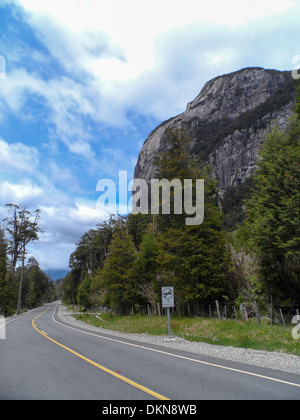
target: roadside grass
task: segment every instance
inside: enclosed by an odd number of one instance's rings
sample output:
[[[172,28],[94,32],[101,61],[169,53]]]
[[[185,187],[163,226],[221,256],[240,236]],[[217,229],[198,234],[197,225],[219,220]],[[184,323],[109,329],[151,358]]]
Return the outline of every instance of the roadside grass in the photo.
[[[292,330],[295,326],[295,324],[286,325],[286,331],[281,324],[276,323],[271,326],[267,320],[263,320],[260,326],[254,318],[248,321],[238,321],[227,319],[204,318],[198,317],[193,318],[189,317],[171,316],[171,335],[181,337],[190,341],[203,342],[211,344],[256,349],[256,350],[275,351],[283,353],[287,353],[300,356],[300,339],[294,339],[292,336]],[[95,326],[126,333],[135,333],[140,334],[145,333],[151,335],[168,335],[167,316],[152,316],[138,315],[120,316],[109,313],[102,313],[96,314],[83,313],[74,315],[75,318]]]

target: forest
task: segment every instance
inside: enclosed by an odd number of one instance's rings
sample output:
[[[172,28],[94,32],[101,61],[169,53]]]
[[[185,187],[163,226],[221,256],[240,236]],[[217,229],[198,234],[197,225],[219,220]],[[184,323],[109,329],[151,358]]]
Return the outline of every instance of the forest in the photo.
[[[39,239],[39,234],[42,230],[39,226],[40,214],[40,210],[36,210],[32,212],[28,211],[25,207],[21,207],[15,204],[6,204],[7,216],[3,221],[3,226],[0,225],[0,315],[5,317],[20,313],[24,308],[31,309],[43,304],[54,300],[56,293],[54,282],[46,275],[40,267],[38,261],[33,257],[29,258],[25,265],[27,245],[32,241]]]
[[[251,192],[243,202],[243,217],[238,219],[234,230],[226,228],[227,223],[219,206],[216,182],[210,176],[210,168],[195,161],[187,154],[190,139],[184,129],[174,130],[166,129],[165,136],[167,150],[158,152],[155,163],[157,169],[155,177],[159,179],[204,179],[205,190],[204,219],[203,224],[186,227],[184,210],[179,214],[130,214],[126,216],[112,215],[106,220],[84,234],[70,257],[70,272],[62,283],[63,297],[66,302],[79,305],[84,309],[104,307],[118,314],[142,313],[151,308],[152,314],[160,308],[162,286],[173,286],[175,293],[175,314],[198,315],[204,305],[214,301],[226,302],[228,306],[237,306],[245,302],[257,302],[261,314],[267,311],[266,303],[270,301],[283,307],[300,305],[300,150],[300,88],[298,83],[296,90],[297,105],[287,131],[283,134],[276,127],[266,137],[262,145],[257,162],[258,169],[249,181]],[[174,195],[171,190],[170,198],[172,207]]]
[[[158,153],[155,162],[156,172],[155,177],[159,179],[204,179],[204,222],[198,225],[186,226],[186,212],[166,214],[129,214],[125,216],[111,214],[109,218],[84,234],[76,245],[75,251],[71,254],[69,264],[71,271],[59,285],[63,300],[67,303],[79,305],[83,309],[104,308],[118,314],[155,313],[160,312],[161,286],[174,286],[175,306],[173,313],[183,315],[199,315],[205,306],[219,302],[225,304],[228,309],[238,307],[243,303],[256,303],[261,314],[267,314],[270,302],[284,308],[300,306],[300,112],[300,83],[296,89],[296,103],[294,115],[286,132],[280,132],[276,127],[266,137],[262,145],[257,162],[258,169],[249,181],[250,192],[243,201],[243,217],[236,217],[234,230],[218,205],[218,193],[216,181],[210,177],[210,167],[193,160],[187,152],[190,147],[190,139],[184,129],[176,130],[166,129],[165,138],[167,149]],[[40,268],[38,262],[31,256],[25,265],[25,256],[28,243],[39,238],[39,209],[32,213],[17,205],[7,204],[8,215],[0,229],[0,315],[9,316],[25,307],[29,309],[58,297],[55,285]],[[233,210],[234,218],[236,197],[230,195],[229,190],[226,199]],[[171,188],[170,195],[171,210],[174,203],[174,192]]]

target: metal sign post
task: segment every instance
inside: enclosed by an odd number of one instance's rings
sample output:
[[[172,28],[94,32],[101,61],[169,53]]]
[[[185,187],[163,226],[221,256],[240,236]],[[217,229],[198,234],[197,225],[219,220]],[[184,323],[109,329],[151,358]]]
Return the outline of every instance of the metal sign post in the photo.
[[[168,322],[168,331],[169,339],[171,339],[170,326],[170,307],[174,307],[174,288],[172,287],[162,287],[162,306],[163,308],[167,308]]]

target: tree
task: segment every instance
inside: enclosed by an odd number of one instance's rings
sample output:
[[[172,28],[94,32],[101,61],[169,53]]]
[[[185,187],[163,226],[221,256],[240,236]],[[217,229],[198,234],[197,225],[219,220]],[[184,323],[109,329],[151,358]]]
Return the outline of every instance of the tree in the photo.
[[[186,132],[182,129],[173,131],[169,129],[166,132],[166,140],[167,148],[158,157],[156,162],[157,170],[156,176],[160,178],[179,179],[182,183],[186,179],[204,179],[204,193],[205,197],[204,210],[205,216],[202,224],[193,226],[186,226],[185,220],[186,216],[183,210],[181,214],[159,215],[157,219],[157,228],[158,232],[157,239],[160,249],[160,253],[157,259],[161,276],[162,283],[175,286],[175,296],[177,305],[184,309],[186,307],[191,314],[191,306],[209,299],[221,297],[227,286],[226,282],[230,264],[230,255],[222,228],[222,214],[217,204],[217,196],[216,183],[210,176],[210,169],[206,167],[201,168],[190,156],[190,141]],[[195,198],[195,190],[193,190],[193,198]]]
[[[8,251],[12,258],[12,263],[13,269],[15,272],[17,263],[22,254],[22,268],[19,291],[17,309],[17,314],[19,314],[21,309],[21,302],[22,288],[24,273],[24,268],[26,249],[27,245],[32,241],[40,239],[38,233],[43,231],[38,224],[41,211],[38,209],[33,212],[29,212],[25,207],[20,208],[18,205],[12,204],[6,204],[8,211],[8,217],[4,219],[9,237],[8,241],[9,245]]]
[[[159,206],[159,217],[156,218],[157,227],[159,231],[161,231],[166,228],[173,227],[178,228],[179,226],[184,227],[186,223],[186,219],[187,215],[184,210],[184,193],[183,188],[185,179],[196,180],[200,175],[200,168],[196,161],[192,159],[189,152],[191,147],[189,138],[187,132],[183,129],[174,130],[168,127],[165,131],[164,138],[161,144],[164,144],[164,148],[159,150],[154,162],[156,167],[155,178],[168,180],[170,182],[174,180],[179,180],[182,187],[178,197],[176,197],[176,187],[170,187],[170,214],[163,214],[162,201],[162,197],[160,197]],[[181,214],[175,213],[175,204],[176,198],[181,198],[182,205],[180,210]],[[193,188],[193,198],[195,198],[195,185]]]
[[[133,287],[132,279],[129,273],[134,261],[136,257],[136,249],[130,236],[125,229],[117,227],[114,232],[112,241],[108,248],[108,255],[104,262],[102,270],[99,270],[92,282],[92,288],[93,292],[99,291],[99,290],[104,292],[103,304],[111,308],[120,313],[126,313],[127,309],[135,303],[136,292]]]
[[[75,251],[70,255],[69,264],[71,272],[65,279],[63,283],[63,298],[73,304],[78,303],[79,290],[86,276],[94,275],[98,271],[102,269],[105,260],[108,254],[108,247],[111,242],[114,230],[116,227],[124,224],[124,219],[120,216],[110,215],[109,220],[97,225],[97,229],[91,229],[82,236],[80,240],[76,245]]]
[[[6,225],[6,230],[9,235],[8,244],[9,242],[9,253],[12,257],[12,263],[14,271],[15,271],[17,263],[20,257],[22,252],[24,252],[29,242],[40,239],[38,233],[43,231],[38,225],[40,218],[41,211],[38,209],[33,212],[29,212],[25,207],[20,208],[18,205],[12,204],[5,204],[8,209],[8,217],[5,218],[4,221]]]
[[[299,301],[300,297],[300,178],[300,115],[296,114],[287,132],[283,133],[276,128],[266,138],[259,153],[258,168],[254,176],[254,183],[255,187],[250,200],[246,202],[247,212],[247,223],[251,231],[251,240],[260,259],[261,271],[266,291],[276,297],[281,298],[290,298]]]
[[[134,243],[137,248],[139,247],[143,239],[143,236],[147,233],[148,227],[152,222],[153,218],[151,214],[145,214],[137,213],[139,214],[134,214],[130,213],[132,214],[127,215],[125,219],[126,227],[130,236],[132,237]]]
[[[1,285],[5,280],[7,272],[7,241],[6,241],[4,228],[0,225],[0,287],[1,289]]]
[[[4,306],[4,297],[5,299],[4,291],[7,275],[7,241],[6,241],[4,228],[0,225],[0,314],[2,313]]]
[[[79,304],[83,306],[85,309],[89,309],[92,305],[90,298],[91,294],[91,279],[89,275],[86,275],[86,276],[81,284],[79,285],[78,290],[77,300]]]
[[[158,265],[159,247],[155,236],[151,230],[150,230],[143,235],[141,244],[140,245],[140,249],[134,262],[130,274],[134,282],[134,287],[138,294],[136,299],[136,303],[143,306],[150,303],[156,312],[156,304],[160,302],[160,288],[161,284],[158,280]]]
[[[51,296],[53,292],[53,286],[52,282],[49,278],[43,271],[40,267],[38,261],[34,257],[30,257],[28,261],[26,268],[26,272],[24,290],[25,294],[26,306],[30,309],[42,304],[46,301],[51,300]]]
[[[76,304],[77,302],[78,289],[81,283],[80,277],[81,273],[79,268],[75,268],[77,269],[73,269],[68,273],[63,282],[62,288],[63,296],[63,300],[64,300],[72,304]]]
[[[140,246],[140,250],[135,261],[133,265],[133,269],[140,280],[139,281],[140,284],[153,282],[156,278],[157,266],[157,258],[159,254],[159,248],[155,237],[152,232],[148,232],[143,235],[142,241]]]

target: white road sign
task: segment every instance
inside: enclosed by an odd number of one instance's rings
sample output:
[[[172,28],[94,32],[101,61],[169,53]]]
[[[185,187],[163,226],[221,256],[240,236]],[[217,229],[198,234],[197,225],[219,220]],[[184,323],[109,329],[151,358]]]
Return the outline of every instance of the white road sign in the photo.
[[[172,287],[162,287],[162,306],[163,308],[174,307],[174,288]]]

